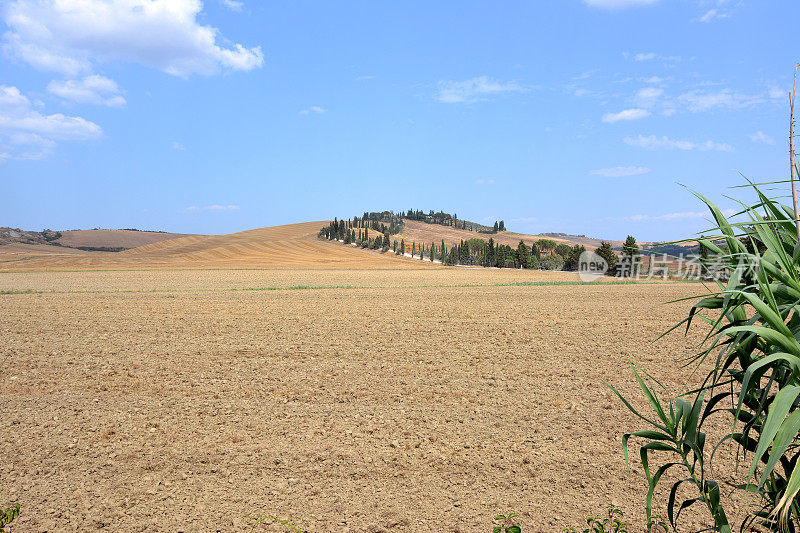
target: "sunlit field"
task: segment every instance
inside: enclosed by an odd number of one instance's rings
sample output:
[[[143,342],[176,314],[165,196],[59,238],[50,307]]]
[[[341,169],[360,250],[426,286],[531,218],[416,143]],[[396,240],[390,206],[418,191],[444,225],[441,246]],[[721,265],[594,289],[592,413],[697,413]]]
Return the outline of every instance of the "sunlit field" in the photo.
[[[599,380],[606,379],[638,400],[626,358],[642,362],[676,392],[689,373],[675,370],[675,359],[690,353],[696,338],[675,334],[656,346],[651,341],[685,313],[685,306],[661,303],[701,292],[702,285],[685,283],[580,284],[576,274],[457,268],[406,268],[390,270],[220,270],[0,273],[1,360],[5,360],[0,406],[10,431],[4,432],[0,475],[11,499],[22,503],[19,530],[228,530],[245,528],[250,513],[274,513],[310,531],[428,531],[444,524],[453,531],[484,531],[498,512],[515,511],[531,531],[556,531],[616,503],[635,520],[643,514],[644,479],[638,464],[626,474],[619,438],[637,424]]]

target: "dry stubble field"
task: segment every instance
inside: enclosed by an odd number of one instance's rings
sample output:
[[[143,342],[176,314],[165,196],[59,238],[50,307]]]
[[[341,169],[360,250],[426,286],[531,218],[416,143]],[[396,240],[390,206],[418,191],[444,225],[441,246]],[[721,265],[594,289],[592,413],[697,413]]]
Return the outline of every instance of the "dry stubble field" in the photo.
[[[689,374],[675,371],[674,360],[689,353],[698,337],[675,334],[657,346],[651,342],[666,326],[685,315],[687,304],[665,305],[661,302],[701,292],[697,284],[579,285],[509,285],[520,282],[574,279],[567,274],[456,268],[366,270],[211,270],[0,273],[0,361],[5,360],[0,400],[5,428],[0,439],[0,477],[3,501],[20,501],[24,507],[14,531],[246,531],[248,513],[275,513],[310,531],[490,531],[492,515],[505,510],[520,513],[524,531],[558,531],[615,502],[636,522],[643,516],[644,481],[640,466],[626,474],[619,439],[625,430],[642,428],[600,382],[601,377],[616,384],[642,405],[625,358],[638,360],[676,392]]]

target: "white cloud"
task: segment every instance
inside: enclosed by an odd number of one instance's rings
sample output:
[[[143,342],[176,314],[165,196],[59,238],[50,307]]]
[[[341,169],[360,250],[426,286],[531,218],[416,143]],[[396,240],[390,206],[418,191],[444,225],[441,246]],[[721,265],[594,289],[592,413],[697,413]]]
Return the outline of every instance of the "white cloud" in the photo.
[[[641,78],[638,80],[644,83],[655,84],[660,84],[666,81],[662,78],[657,76],[650,76],[652,77],[645,78]]]
[[[96,139],[102,136],[102,129],[96,124],[81,117],[75,117],[58,114],[45,115],[34,109],[29,99],[14,86],[0,86],[0,159],[41,159],[50,156],[58,141],[83,141]]]
[[[672,66],[671,64],[679,62],[683,59],[679,56],[662,56],[652,52],[642,52],[631,55],[629,52],[623,52],[623,57],[626,59],[632,59],[637,62],[650,61],[656,59],[663,61],[666,66]]]
[[[304,109],[298,112],[298,114],[302,115],[317,114],[322,114],[326,112],[326,110],[319,106],[311,106],[310,108]]]
[[[10,159],[23,160],[36,160],[43,159],[51,155],[56,144],[53,140],[43,138],[37,134],[29,133],[11,133],[6,135],[0,134],[0,163],[4,162]]]
[[[490,96],[506,93],[526,91],[523,87],[513,82],[501,82],[490,78],[486,76],[482,76],[463,81],[442,81],[438,82],[438,89],[434,99],[442,103],[471,103],[486,99]]]
[[[186,150],[185,146],[181,143],[176,141],[173,141],[172,146],[173,150],[180,151],[184,151]]]
[[[362,76],[355,77],[356,81],[362,81],[371,80],[376,78],[376,76],[372,75],[364,75]]]
[[[639,107],[646,108],[652,108],[657,104],[662,97],[664,93],[663,89],[651,87],[646,87],[637,91],[634,97],[634,101]]]
[[[98,75],[91,75],[79,80],[51,81],[47,87],[48,92],[64,99],[80,103],[85,103],[115,107],[125,106],[126,102],[114,80]]]
[[[762,104],[772,103],[778,100],[778,91],[771,89],[759,93],[751,94],[739,93],[727,88],[714,91],[691,90],[677,96],[667,95],[661,87],[642,87],[634,95],[631,102],[638,107],[669,116],[681,111],[694,113],[710,111],[720,109],[739,110]]]
[[[709,22],[714,19],[717,15],[719,10],[715,9],[709,9],[704,15],[699,18],[699,21],[705,23]]]
[[[490,185],[495,183],[495,179],[486,179],[480,178],[482,179],[478,179],[473,182],[477,185],[481,185],[488,184]]]
[[[250,70],[263,65],[263,55],[260,47],[246,48],[238,43],[229,47],[218,45],[217,40],[223,40],[216,28],[198,23],[203,2],[191,0],[14,0],[2,7],[2,17],[9,30],[3,36],[3,47],[7,53],[41,70],[58,72],[70,76],[91,73],[97,65],[114,61],[134,62],[178,76],[187,77],[193,74],[209,75],[224,70]]]
[[[650,5],[656,4],[659,0],[584,0],[585,4],[591,7],[606,9],[618,9]]]
[[[594,170],[590,171],[590,175],[596,175],[609,178],[623,177],[639,175],[645,174],[650,172],[650,169],[646,167],[630,166],[622,167],[624,166],[614,167]]]
[[[624,220],[635,222],[657,222],[703,218],[707,216],[708,212],[695,212],[690,211],[686,212],[678,212],[659,215],[651,215],[639,214],[627,217],[624,217]]]
[[[639,135],[638,137],[628,137],[624,138],[624,143],[632,146],[644,148],[652,150],[686,150],[731,152],[735,150],[730,144],[708,141],[697,143],[684,140],[674,140],[665,136],[659,137],[654,135],[646,136]]]
[[[243,2],[236,0],[221,0],[221,3],[227,8],[237,12],[241,12],[243,7]]]
[[[590,78],[592,75],[598,71],[598,69],[591,69],[591,70],[583,72],[583,73],[579,75],[572,78],[572,80],[576,81],[583,80]]]
[[[689,111],[696,112],[701,112],[717,108],[740,109],[767,102],[767,94],[748,95],[734,92],[729,89],[723,89],[716,92],[709,92],[691,91],[678,96],[677,101],[685,106]]]
[[[760,130],[750,135],[750,138],[753,142],[758,143],[771,145],[775,144],[774,139],[770,136],[764,133],[764,132]]]
[[[768,89],[767,94],[769,98],[774,100],[787,98],[787,91],[776,86],[773,86]]]
[[[638,108],[634,108],[621,111],[617,113],[607,113],[602,116],[602,121],[606,123],[614,123],[620,121],[627,121],[640,119],[649,116],[650,112],[644,109]]]
[[[226,205],[212,204],[214,205],[200,206],[190,206],[181,210],[184,212],[192,212],[207,211],[216,212],[233,211],[237,211],[241,208],[237,205]]]
[[[716,19],[722,19],[731,17],[730,13],[721,10],[716,8],[712,8],[705,12],[698,20],[703,23],[707,23],[711,22]]]

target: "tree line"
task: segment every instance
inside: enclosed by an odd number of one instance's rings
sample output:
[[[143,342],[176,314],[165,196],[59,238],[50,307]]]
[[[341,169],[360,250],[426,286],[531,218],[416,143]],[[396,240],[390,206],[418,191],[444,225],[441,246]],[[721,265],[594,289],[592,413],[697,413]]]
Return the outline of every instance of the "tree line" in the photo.
[[[450,214],[442,211],[436,212],[430,210],[427,214],[422,210],[415,210],[411,209],[400,213],[401,217],[406,219],[420,221],[428,223],[451,227],[464,230],[490,234],[505,230],[505,226],[504,221],[495,221],[493,226],[488,226],[465,220],[458,219],[457,214]]]
[[[495,243],[493,237],[486,241],[480,238],[472,238],[451,244],[449,248],[443,239],[440,243],[405,243],[404,239],[391,239],[402,230],[402,217],[385,211],[384,213],[364,213],[363,217],[344,220],[336,219],[319,231],[320,238],[335,240],[369,249],[409,256],[422,261],[439,262],[445,265],[460,265],[505,268],[517,268],[578,271],[581,254],[586,251],[585,246],[559,243],[552,239],[544,238],[528,243],[521,240],[515,248],[506,244]],[[607,262],[609,274],[616,274],[620,260],[609,242],[602,241],[595,252]],[[635,266],[640,252],[634,236],[628,236],[622,248],[622,263]],[[393,217],[385,217],[387,212]],[[385,216],[379,219],[376,215]]]

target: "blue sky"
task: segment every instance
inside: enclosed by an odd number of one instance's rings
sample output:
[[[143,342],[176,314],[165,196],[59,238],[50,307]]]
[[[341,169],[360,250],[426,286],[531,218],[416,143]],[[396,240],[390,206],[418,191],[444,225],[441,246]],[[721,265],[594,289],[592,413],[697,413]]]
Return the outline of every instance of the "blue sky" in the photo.
[[[800,58],[793,22],[799,13],[797,1],[713,0],[571,0],[526,2],[348,2],[192,0],[21,0],[0,2],[0,225],[29,229],[114,228],[131,227],[193,233],[228,233],[252,228],[357,214],[367,210],[441,209],[478,222],[504,219],[510,229],[527,232],[556,231],[619,239],[631,233],[641,240],[677,239],[709,226],[701,206],[679,182],[721,201],[744,176],[761,181],[787,176],[787,103],[793,66]]]

